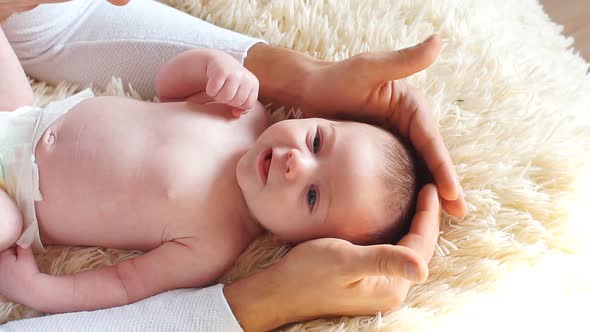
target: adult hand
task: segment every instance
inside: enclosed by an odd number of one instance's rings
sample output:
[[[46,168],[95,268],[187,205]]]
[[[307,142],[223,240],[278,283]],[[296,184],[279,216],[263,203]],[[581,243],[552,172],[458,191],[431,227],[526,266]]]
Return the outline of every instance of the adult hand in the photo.
[[[443,209],[456,216],[462,217],[467,213],[467,207],[450,156],[433,118],[427,101],[420,92],[400,80],[428,67],[434,62],[440,51],[440,37],[433,35],[420,44],[406,49],[392,52],[374,52],[360,54],[339,62],[317,62],[307,76],[300,100],[300,104],[306,116],[341,117],[367,120],[395,130],[403,136],[407,137],[424,160],[433,176],[443,201]]]
[[[236,317],[246,331],[266,330],[278,327],[287,323],[328,316],[343,315],[372,315],[378,312],[388,312],[400,306],[403,301],[412,282],[423,282],[427,277],[427,263],[431,259],[438,236],[440,211],[438,196],[434,185],[427,185],[420,191],[417,209],[409,232],[396,246],[390,245],[358,246],[346,241],[337,239],[321,239],[309,241],[296,246],[280,261],[263,271],[224,287],[225,295]]]
[[[284,105],[301,108],[307,117],[343,118],[373,122],[394,130],[407,137],[422,157],[433,176],[443,201],[443,209],[456,216],[462,217],[467,213],[467,207],[450,157],[423,94],[399,80],[427,68],[434,62],[440,50],[440,37],[433,35],[422,43],[406,49],[390,52],[372,52],[360,54],[339,62],[320,61],[302,53],[284,48],[261,44],[251,47],[244,65],[259,78],[260,84],[260,94],[261,98]]]
[[[33,9],[41,4],[55,3],[66,2],[71,0],[0,0],[0,23],[4,21],[14,13],[26,11]],[[115,5],[123,5],[127,4],[130,0],[107,0],[111,3]]]

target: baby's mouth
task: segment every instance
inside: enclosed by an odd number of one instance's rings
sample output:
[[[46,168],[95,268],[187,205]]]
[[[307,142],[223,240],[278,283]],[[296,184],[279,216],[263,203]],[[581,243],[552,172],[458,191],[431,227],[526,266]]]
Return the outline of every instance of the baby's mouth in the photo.
[[[269,172],[272,160],[272,150],[273,149],[269,148],[262,153],[261,156],[259,163],[259,168],[258,166],[260,176],[263,184],[267,184]]]

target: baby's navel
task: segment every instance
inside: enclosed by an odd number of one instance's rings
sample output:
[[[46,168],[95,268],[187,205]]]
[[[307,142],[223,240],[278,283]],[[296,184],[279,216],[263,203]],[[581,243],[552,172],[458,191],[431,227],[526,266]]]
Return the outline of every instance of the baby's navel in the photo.
[[[46,143],[52,145],[54,144],[56,139],[55,140],[55,135],[52,133],[50,133],[47,137]]]

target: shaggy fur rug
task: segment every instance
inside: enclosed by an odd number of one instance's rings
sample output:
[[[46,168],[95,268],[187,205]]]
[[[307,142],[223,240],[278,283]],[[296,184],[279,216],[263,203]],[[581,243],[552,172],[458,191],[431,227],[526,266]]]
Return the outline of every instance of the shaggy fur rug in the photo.
[[[401,309],[387,316],[323,319],[284,327],[288,331],[463,331],[479,330],[541,331],[545,330],[588,331],[585,308],[590,295],[590,228],[589,224],[590,180],[584,171],[590,164],[590,80],[587,73],[588,65],[571,49],[572,41],[561,34],[562,28],[551,21],[537,1],[417,0],[175,0],[166,3],[226,28],[266,39],[271,43],[296,49],[324,59],[341,59],[368,50],[393,50],[412,45],[434,32],[439,32],[444,45],[440,58],[430,69],[407,80],[426,93],[461,180],[470,212],[463,220],[443,214],[440,237],[427,282],[412,289]],[[65,274],[119,261],[138,253],[94,248],[52,248],[45,254],[37,257],[43,269],[53,274]],[[253,244],[221,281],[230,282],[270,264],[284,254],[286,248],[275,248],[266,237]],[[70,95],[76,90],[65,84],[53,87],[40,82],[33,82],[38,104]],[[3,302],[0,306],[0,322],[40,315],[21,306]],[[124,85],[116,80],[103,94],[124,94]]]

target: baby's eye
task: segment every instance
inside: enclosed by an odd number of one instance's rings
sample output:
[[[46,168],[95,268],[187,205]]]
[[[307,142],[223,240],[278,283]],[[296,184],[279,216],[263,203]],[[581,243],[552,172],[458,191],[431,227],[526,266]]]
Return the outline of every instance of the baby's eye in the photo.
[[[320,128],[316,129],[316,133],[313,139],[312,146],[313,153],[316,154],[319,152],[321,145],[321,135],[319,129]]]
[[[318,195],[316,187],[313,184],[309,189],[307,195],[307,202],[311,209],[312,208],[313,209],[316,204]]]

